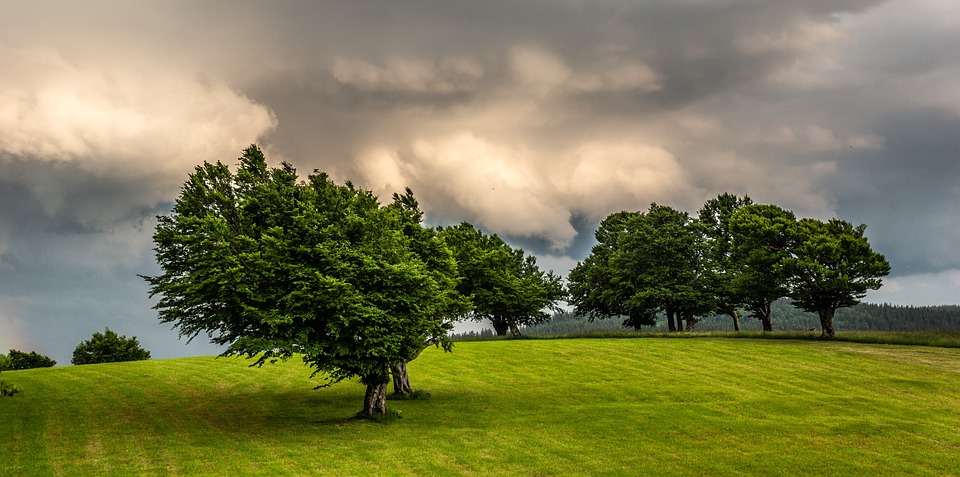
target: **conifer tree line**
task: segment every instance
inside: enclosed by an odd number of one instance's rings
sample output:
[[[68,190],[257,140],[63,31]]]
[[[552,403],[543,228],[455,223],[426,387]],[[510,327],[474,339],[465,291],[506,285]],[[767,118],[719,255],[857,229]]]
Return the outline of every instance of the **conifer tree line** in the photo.
[[[798,309],[818,314],[823,338],[836,335],[833,319],[837,309],[853,306],[870,290],[878,289],[891,268],[884,256],[872,250],[864,233],[866,227],[835,218],[825,221],[808,218],[797,219],[792,212],[771,204],[755,204],[750,198],[724,193],[707,201],[695,217],[674,208],[653,203],[647,211],[613,213],[601,222],[595,234],[597,242],[587,257],[572,269],[568,277],[568,302],[573,305],[575,314],[594,319],[624,317],[623,326],[639,327],[656,325],[658,313],[665,314],[669,331],[693,331],[700,317],[722,314],[729,315],[735,330],[740,331],[740,314],[742,309],[761,322],[764,331],[774,330],[772,303],[787,296]]]

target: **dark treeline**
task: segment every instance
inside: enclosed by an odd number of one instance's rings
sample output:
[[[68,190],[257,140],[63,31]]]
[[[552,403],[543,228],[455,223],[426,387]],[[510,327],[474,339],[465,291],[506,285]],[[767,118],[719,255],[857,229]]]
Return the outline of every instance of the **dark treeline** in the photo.
[[[855,306],[838,310],[835,319],[840,329],[854,331],[960,331],[960,305],[926,306],[908,306],[885,304],[860,303]],[[567,312],[554,314],[551,321],[522,329],[525,335],[558,335],[633,330],[622,326],[622,321],[614,319],[589,321],[586,317],[579,317]],[[797,331],[817,329],[820,321],[815,313],[806,312],[791,305],[788,299],[780,299],[772,305],[780,329],[786,331]],[[697,326],[697,331],[733,331],[732,323],[729,316],[710,316],[702,319]],[[488,329],[452,335],[455,339],[481,338],[494,336],[493,330]],[[762,329],[760,321],[747,316],[741,320],[741,329],[745,331],[758,331]],[[644,327],[648,332],[667,332],[665,317],[661,315],[656,326]]]

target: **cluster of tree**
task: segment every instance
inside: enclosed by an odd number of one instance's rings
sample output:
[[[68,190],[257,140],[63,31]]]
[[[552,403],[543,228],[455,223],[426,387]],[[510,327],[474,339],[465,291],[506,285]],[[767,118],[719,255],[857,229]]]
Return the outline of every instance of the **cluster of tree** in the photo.
[[[127,338],[126,336],[121,336],[108,328],[106,328],[104,333],[95,332],[90,339],[82,342],[75,348],[71,362],[76,365],[133,361],[150,359],[150,352],[142,348],[136,337]]]
[[[327,174],[316,170],[302,181],[290,163],[269,168],[260,148],[253,146],[245,149],[235,172],[221,163],[199,165],[184,184],[170,215],[160,216],[153,237],[162,275],[147,277],[162,322],[171,323],[190,340],[203,332],[215,343],[227,346],[224,355],[245,355],[256,360],[256,365],[297,355],[317,373],[324,373],[330,384],[355,376],[367,389],[361,416],[375,417],[385,412],[385,390],[392,374],[395,391],[411,390],[405,365],[431,344],[450,349],[448,334],[455,320],[491,318],[500,329],[518,330],[521,325],[548,318],[543,311],[563,295],[558,277],[539,271],[535,260],[466,224],[446,229],[426,227],[414,193],[394,194],[392,202],[383,206],[372,193],[347,184],[335,184]]]
[[[7,355],[0,354],[0,371],[7,370],[22,370],[38,368],[51,367],[56,366],[56,361],[46,356],[33,351],[28,353],[14,349],[11,349]]]
[[[476,321],[489,320],[497,336],[507,335],[508,329],[513,336],[521,336],[520,328],[550,321],[551,313],[559,312],[558,302],[566,296],[560,277],[551,271],[545,273],[538,267],[535,256],[526,255],[523,250],[511,247],[495,234],[487,235],[465,221],[457,226],[439,229],[441,235],[454,254],[461,279],[456,287],[460,293],[470,298],[472,304],[467,318]]]
[[[773,330],[771,304],[783,297],[789,297],[797,308],[817,314],[824,337],[834,336],[833,318],[837,309],[854,305],[871,289],[878,289],[891,268],[883,255],[872,250],[864,234],[865,225],[854,226],[843,220],[797,219],[793,213],[775,205],[755,204],[747,197],[723,194],[705,203],[696,217],[670,207],[654,204],[645,212],[618,212],[604,219],[596,232],[597,243],[588,257],[571,271],[568,278],[569,301],[577,314],[593,319],[624,317],[624,326],[655,326],[658,313],[665,313],[669,331],[693,330],[700,317],[726,313],[733,319],[734,329],[739,330],[740,309],[744,309],[761,322],[765,331]]]

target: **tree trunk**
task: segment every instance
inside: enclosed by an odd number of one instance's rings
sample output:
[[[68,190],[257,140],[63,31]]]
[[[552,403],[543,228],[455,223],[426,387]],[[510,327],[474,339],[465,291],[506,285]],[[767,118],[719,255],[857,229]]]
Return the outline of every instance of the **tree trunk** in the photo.
[[[364,380],[368,382],[365,395],[363,409],[359,415],[360,417],[371,418],[381,416],[386,413],[386,388],[389,378],[385,373],[384,375],[369,378]]]
[[[497,336],[506,336],[509,326],[505,321],[501,320],[493,319],[491,323]]]
[[[741,331],[740,322],[740,315],[739,310],[738,310],[734,308],[729,314],[732,318],[733,320],[734,330],[737,332]]]
[[[772,303],[768,302],[764,304],[761,315],[761,319],[764,332],[773,331],[772,318]]]
[[[392,366],[391,369],[393,379],[394,393],[398,395],[406,396],[412,393],[412,389],[407,370],[407,362],[402,362]]]
[[[509,319],[508,322],[509,327],[512,334],[512,336],[517,337],[521,336],[520,330],[519,329],[514,319]]]
[[[693,314],[689,312],[686,312],[681,315],[686,321],[685,332],[695,332],[696,320]]]
[[[835,308],[824,308],[818,310],[818,313],[822,330],[821,338],[829,339],[835,337],[835,330],[833,324],[833,319],[835,312]]]
[[[668,324],[668,332],[677,332],[678,328],[675,322],[675,311],[668,309],[666,313]]]

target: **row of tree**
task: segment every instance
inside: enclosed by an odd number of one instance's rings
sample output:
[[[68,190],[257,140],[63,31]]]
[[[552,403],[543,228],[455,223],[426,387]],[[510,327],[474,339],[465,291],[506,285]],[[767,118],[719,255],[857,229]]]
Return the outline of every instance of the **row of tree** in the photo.
[[[864,241],[862,227],[854,228],[843,222],[796,221],[789,213],[773,206],[753,206],[748,199],[725,195],[708,204],[698,221],[671,208],[654,205],[648,213],[616,213],[601,223],[593,253],[571,273],[566,291],[559,276],[539,269],[535,258],[466,223],[450,227],[427,227],[412,191],[393,195],[391,203],[381,204],[376,196],[349,183],[340,185],[318,170],[302,179],[291,164],[269,167],[261,150],[255,145],[245,149],[235,171],[220,162],[202,164],[187,178],[170,214],[159,217],[153,238],[161,275],[146,277],[161,320],[191,339],[203,333],[227,349],[223,355],[246,355],[260,364],[297,355],[331,384],[355,376],[366,388],[362,416],[374,417],[385,412],[386,385],[393,379],[395,393],[411,392],[405,365],[430,344],[450,349],[449,332],[457,320],[490,320],[497,334],[519,334],[522,327],[546,321],[568,293],[578,312],[597,318],[624,315],[633,326],[651,323],[659,310],[692,328],[695,318],[716,310],[736,312],[742,306],[755,313],[788,289],[797,301],[826,310],[854,301],[857,286],[879,286],[879,278],[860,279],[846,298],[811,288],[809,299],[801,297],[801,279],[842,282],[824,256],[832,246],[837,257],[851,256]],[[766,273],[770,267],[792,270],[773,280]],[[876,275],[884,272],[882,256],[877,255]]]
[[[142,348],[136,337],[126,338],[107,328],[103,333],[95,332],[89,340],[82,341],[74,350],[71,363],[77,365],[144,360],[150,359],[150,352]],[[21,370],[56,366],[56,361],[35,351],[27,352],[13,349],[6,355],[0,354],[0,371],[7,370]]]
[[[837,309],[854,305],[871,289],[878,289],[891,268],[883,255],[872,250],[864,233],[865,225],[854,226],[843,220],[797,219],[793,213],[775,205],[754,203],[748,198],[724,193],[706,202],[696,218],[668,206],[654,204],[645,212],[617,212],[603,220],[595,234],[597,241],[590,254],[571,271],[568,278],[569,301],[577,314],[594,319],[625,317],[624,326],[655,325],[658,313],[665,313],[670,331],[693,330],[699,317],[727,313],[733,320],[735,330],[739,330],[740,310],[745,310],[761,321],[764,331],[773,331],[771,303],[783,297],[789,297],[797,308],[818,314],[823,336],[834,337],[833,317]]]

